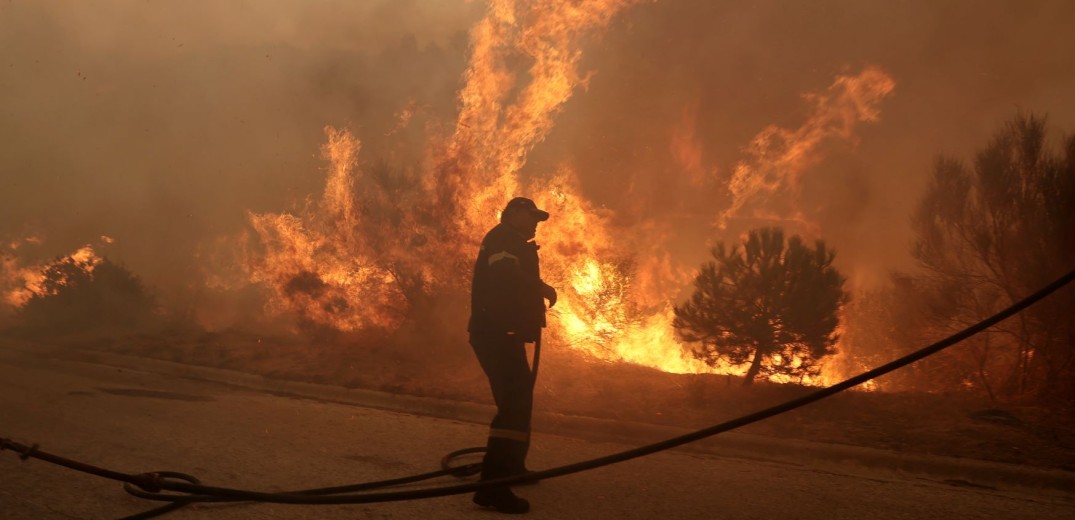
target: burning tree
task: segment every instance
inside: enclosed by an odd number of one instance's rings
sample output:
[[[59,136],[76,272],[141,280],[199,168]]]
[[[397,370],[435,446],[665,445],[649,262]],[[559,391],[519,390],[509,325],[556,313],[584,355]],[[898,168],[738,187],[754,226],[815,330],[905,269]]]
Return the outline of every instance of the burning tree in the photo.
[[[44,268],[25,302],[15,313],[16,327],[32,333],[73,333],[90,329],[131,330],[146,326],[153,318],[157,305],[155,297],[148,291],[139,278],[127,269],[104,258],[93,256],[90,249],[90,256],[72,256],[60,258]]]
[[[735,365],[750,363],[743,385],[750,385],[760,373],[802,378],[819,374],[818,359],[835,352],[840,309],[847,297],[843,289],[844,277],[831,265],[836,254],[819,239],[813,247],[806,245],[798,235],[785,240],[783,231],[777,227],[751,230],[741,249],[734,245],[729,251],[721,241],[712,251],[713,260],[704,264],[694,282],[695,290],[689,301],[675,308],[674,326],[681,337],[692,344],[691,353],[711,366],[717,366],[723,358]]]
[[[1064,139],[1062,155],[1048,148],[1044,118],[1020,113],[1007,122],[969,166],[958,159],[941,157],[935,163],[932,182],[912,222],[918,238],[913,252],[924,272],[918,280],[926,304],[932,309],[931,324],[942,331],[961,328],[988,316],[1049,282],[1075,265],[1075,244],[1072,240],[1075,216],[1075,135]],[[979,343],[951,355],[964,357],[961,371],[953,374],[981,385],[989,394],[1014,395],[1037,391],[1051,394],[1075,392],[1075,328],[1071,319],[1075,306],[1075,291],[1068,288],[996,328]]]

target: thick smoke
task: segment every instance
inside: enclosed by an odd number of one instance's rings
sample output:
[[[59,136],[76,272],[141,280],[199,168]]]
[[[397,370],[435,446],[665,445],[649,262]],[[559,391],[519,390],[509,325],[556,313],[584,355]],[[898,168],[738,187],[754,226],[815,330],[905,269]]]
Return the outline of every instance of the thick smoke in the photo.
[[[19,250],[36,262],[94,243],[100,254],[121,261],[169,300],[186,305],[198,288],[227,268],[211,252],[248,229],[248,212],[281,212],[322,191],[325,165],[318,159],[326,125],[351,129],[363,144],[363,161],[407,167],[424,160],[429,135],[452,128],[467,57],[466,31],[484,14],[484,4],[472,1],[363,1],[140,3],[116,0],[91,2],[16,1],[0,4],[0,87],[0,236],[5,242],[35,235],[41,244]],[[908,218],[921,193],[935,153],[966,156],[1018,107],[1047,113],[1053,127],[1075,130],[1075,69],[1069,65],[1075,50],[1075,4],[1066,1],[945,3],[918,1],[718,2],[669,0],[632,6],[586,49],[582,67],[593,74],[557,115],[552,133],[531,152],[522,176],[543,179],[567,164],[580,176],[582,194],[609,214],[613,227],[662,237],[656,247],[682,269],[693,269],[716,239],[732,240],[750,221],[721,230],[716,219],[732,202],[726,185],[752,139],[768,127],[798,129],[812,113],[802,94],[824,92],[836,78],[877,66],[893,78],[895,90],[879,104],[877,121],[857,127],[853,138],[826,143],[823,158],[803,174],[800,204],[820,235],[839,251],[838,262],[860,286],[880,281],[888,270],[910,266]]]
[[[184,299],[206,274],[198,259],[218,241],[234,239],[247,225],[247,211],[285,210],[320,190],[324,180],[319,153],[325,124],[351,128],[380,156],[420,157],[422,143],[404,131],[385,137],[408,101],[418,108],[415,120],[452,119],[459,78],[465,64],[466,30],[482,13],[482,6],[467,2],[428,2],[416,1],[212,2],[195,4],[127,2],[6,2],[0,5],[0,46],[6,50],[0,73],[4,94],[0,99],[0,235],[5,242],[35,235],[41,246],[20,248],[27,261],[42,261],[92,243],[99,253],[122,261],[168,297]],[[116,239],[112,245],[98,243],[102,234]]]

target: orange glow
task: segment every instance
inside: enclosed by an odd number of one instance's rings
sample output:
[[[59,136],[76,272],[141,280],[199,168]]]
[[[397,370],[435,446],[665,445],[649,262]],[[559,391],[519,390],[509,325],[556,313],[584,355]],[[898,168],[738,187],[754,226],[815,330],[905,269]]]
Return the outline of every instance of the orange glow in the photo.
[[[32,298],[36,296],[47,296],[55,294],[55,289],[46,286],[47,276],[50,269],[65,263],[69,263],[88,273],[92,273],[96,267],[103,261],[96,253],[91,246],[87,245],[66,256],[52,262],[28,267],[20,267],[18,260],[13,255],[7,254],[0,255],[0,264],[2,268],[3,278],[0,282],[0,288],[3,288],[3,303],[13,308],[18,308],[24,305]],[[70,281],[66,279],[54,280],[58,286],[64,286]],[[27,242],[40,243],[40,238],[26,239]]]
[[[733,198],[732,205],[718,218],[718,224],[723,228],[729,219],[746,217],[774,221],[796,221],[812,227],[798,206],[798,197],[801,175],[822,158],[822,145],[833,139],[853,142],[855,129],[859,122],[877,122],[879,115],[878,103],[894,91],[895,83],[889,75],[878,67],[868,67],[856,76],[839,76],[825,92],[804,94],[803,98],[815,107],[812,116],[799,128],[791,130],[772,125],[759,133],[744,151],[749,158],[737,165],[728,186]],[[781,195],[786,197],[778,202],[773,200]]]
[[[614,237],[607,219],[578,194],[574,173],[564,170],[545,185],[535,187],[537,203],[554,214],[554,218],[543,224],[539,231],[543,250],[548,251],[542,258],[543,278],[558,289],[559,301],[550,314],[550,332],[555,341],[607,361],[624,361],[678,373],[713,372],[705,364],[690,357],[675,337],[671,325],[672,314],[670,302],[666,299],[653,306],[646,303],[643,292],[637,286],[641,266],[652,270],[644,273],[651,277],[663,277],[662,264],[639,264],[630,253],[627,241]]]
[[[673,129],[671,137],[670,148],[673,158],[690,180],[693,185],[700,186],[706,180],[707,174],[702,161],[702,144],[696,135],[697,117],[700,102],[696,99],[684,107],[679,124]]]
[[[323,154],[330,167],[321,199],[308,202],[301,212],[250,214],[249,220],[263,249],[248,259],[248,280],[265,285],[273,293],[267,309],[273,314],[290,313],[337,330],[392,329],[400,326],[411,305],[398,268],[418,274],[420,290],[428,294],[464,282],[481,237],[497,220],[500,209],[513,196],[528,195],[554,216],[539,228],[543,277],[559,291],[559,302],[550,313],[548,343],[582,351],[600,360],[635,363],[670,372],[744,374],[746,366],[710,366],[692,357],[671,328],[673,300],[690,281],[694,270],[677,266],[661,249],[661,223],[645,223],[633,229],[614,228],[608,212],[594,206],[582,195],[576,173],[565,164],[553,175],[524,184],[518,177],[531,149],[547,137],[562,106],[587,79],[578,69],[582,44],[634,0],[594,0],[574,2],[492,0],[486,16],[472,29],[470,58],[459,97],[459,117],[450,135],[429,142],[428,174],[422,180],[420,210],[441,228],[425,228],[414,215],[399,230],[370,230],[368,219],[354,199],[356,191],[369,190],[357,166],[360,143],[347,132],[329,128]],[[771,127],[759,134],[747,151],[750,159],[738,165],[729,185],[735,200],[721,218],[737,217],[744,209],[787,219],[786,211],[756,203],[766,193],[795,186],[801,173],[821,156],[820,144],[833,137],[851,141],[856,123],[877,119],[876,104],[894,88],[890,77],[872,67],[857,76],[839,76],[827,92],[804,96],[816,108],[813,117],[796,131]],[[698,186],[708,175],[696,133],[697,102],[685,107],[680,124],[671,132],[671,152],[681,169]],[[508,63],[521,54],[533,62],[526,74],[517,73]],[[400,127],[405,126],[415,110],[412,101],[397,114]],[[389,246],[369,235],[395,234]]]
[[[310,202],[301,217],[285,213],[249,214],[249,220],[264,247],[264,255],[254,259],[248,267],[250,281],[268,286],[273,293],[266,309],[272,314],[294,313],[307,320],[343,331],[353,331],[370,328],[390,328],[396,326],[406,310],[406,304],[389,270],[377,264],[369,247],[354,231],[360,222],[352,194],[359,143],[347,132],[327,128],[328,143],[322,148],[322,155],[330,164],[329,176],[321,200]]]
[[[523,2],[492,0],[487,16],[471,31],[471,58],[464,76],[465,84],[460,93],[460,113],[454,131],[437,166],[438,185],[442,202],[464,202],[460,228],[461,238],[476,245],[505,202],[520,193],[518,175],[530,150],[546,136],[553,126],[553,117],[585,79],[578,71],[582,42],[592,33],[605,27],[621,9],[636,2],[632,0],[588,0],[577,2],[546,0]],[[511,57],[527,56],[532,62],[527,75],[529,82],[522,86],[516,72],[509,65]]]
[[[589,32],[603,27],[629,1],[597,0],[570,3],[548,0],[521,3],[505,0],[494,0],[471,34],[471,56],[460,97],[460,115],[453,134],[445,143],[435,143],[433,211],[444,225],[456,227],[436,236],[422,236],[428,243],[423,252],[410,251],[410,258],[400,259],[410,265],[421,265],[426,289],[460,273],[450,266],[465,264],[504,203],[520,191],[517,175],[530,149],[547,135],[554,115],[583,80],[577,70],[581,44]],[[250,214],[250,221],[265,250],[250,262],[249,280],[268,286],[274,294],[268,308],[271,313],[291,312],[318,323],[349,331],[372,327],[391,328],[399,325],[408,303],[391,268],[390,252],[373,250],[358,233],[362,223],[353,199],[359,143],[347,133],[329,129],[324,154],[332,165],[322,200],[308,205],[301,217],[289,214]],[[528,83],[519,88],[515,74],[507,67],[506,58],[522,53],[533,60]],[[510,91],[519,91],[509,100]],[[401,118],[410,112],[404,107]]]
[[[409,125],[411,120],[417,112],[418,108],[416,102],[411,98],[403,108],[395,113],[395,117],[397,122],[395,126],[384,135],[390,136],[401,130],[405,129]]]

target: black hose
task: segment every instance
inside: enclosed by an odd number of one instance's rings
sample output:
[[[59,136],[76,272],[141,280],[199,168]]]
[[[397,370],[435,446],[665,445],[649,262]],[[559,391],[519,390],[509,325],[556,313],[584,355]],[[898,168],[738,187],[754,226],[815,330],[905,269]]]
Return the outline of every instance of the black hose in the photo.
[[[538,371],[540,360],[541,345],[542,345],[540,329],[535,343],[533,358],[531,366],[531,383],[532,389],[536,388],[536,384],[538,375]]]

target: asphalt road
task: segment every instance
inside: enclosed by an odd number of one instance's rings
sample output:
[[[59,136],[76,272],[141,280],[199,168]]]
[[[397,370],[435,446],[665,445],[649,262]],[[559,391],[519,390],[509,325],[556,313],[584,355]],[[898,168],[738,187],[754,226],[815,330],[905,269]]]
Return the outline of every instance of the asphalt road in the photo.
[[[484,443],[485,425],[398,413],[313,399],[286,397],[237,387],[22,350],[0,349],[0,435],[64,456],[126,472],[170,470],[197,475],[205,484],[271,491],[347,484],[430,471],[448,451]],[[882,519],[1073,518],[1075,495],[1047,489],[992,489],[897,475],[873,469],[755,461],[672,451],[519,489],[532,502],[531,518],[566,519],[622,518],[627,519]],[[1,519],[118,518],[156,506],[126,495],[118,484],[5,452],[0,454],[0,515]],[[169,514],[162,518],[262,519],[393,518],[495,518],[499,515],[479,509],[465,495],[406,502],[340,506],[304,506],[265,504],[195,505]],[[537,434],[530,458],[531,468],[541,469],[627,449],[625,445]],[[459,482],[449,477],[442,484]]]

